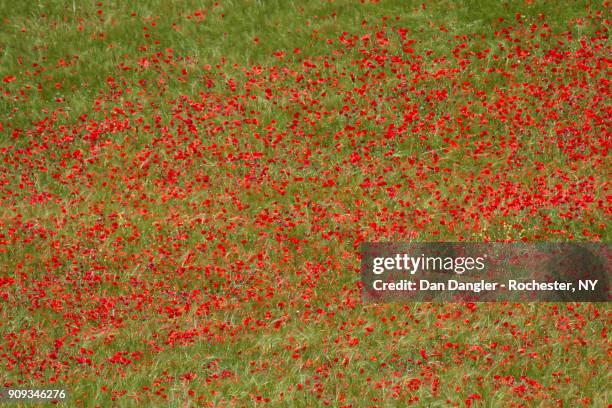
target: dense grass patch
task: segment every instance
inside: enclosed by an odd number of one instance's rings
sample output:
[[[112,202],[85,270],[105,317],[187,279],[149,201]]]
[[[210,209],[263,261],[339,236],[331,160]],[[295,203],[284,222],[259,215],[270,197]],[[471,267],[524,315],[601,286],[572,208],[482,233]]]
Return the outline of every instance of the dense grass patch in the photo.
[[[606,406],[609,402],[608,304],[364,304],[360,298],[358,246],[363,241],[609,241],[610,52],[608,2],[372,1],[148,1],[132,2],[51,1],[0,3],[0,204],[0,378],[5,387],[63,385],[70,390],[69,406],[252,406],[355,406]]]

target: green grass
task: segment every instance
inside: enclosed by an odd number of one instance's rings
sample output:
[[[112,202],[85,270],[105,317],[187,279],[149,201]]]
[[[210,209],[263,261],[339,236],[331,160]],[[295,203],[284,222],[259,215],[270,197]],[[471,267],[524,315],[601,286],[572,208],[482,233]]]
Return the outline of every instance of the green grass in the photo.
[[[4,23],[0,39],[0,75],[17,75],[19,79],[11,88],[16,89],[43,85],[42,93],[29,92],[27,109],[3,99],[3,120],[19,125],[42,119],[57,96],[66,100],[61,105],[72,120],[85,113],[91,115],[91,103],[103,87],[108,76],[118,76],[133,84],[137,79],[155,79],[154,73],[134,73],[118,69],[121,64],[133,67],[142,52],[153,54],[170,48],[176,56],[191,57],[198,66],[219,64],[224,59],[223,70],[229,75],[235,74],[232,64],[248,67],[278,63],[271,53],[281,50],[287,53],[286,67],[297,57],[292,50],[296,48],[308,55],[318,55],[331,49],[321,38],[336,37],[345,31],[351,34],[366,33],[369,26],[381,23],[383,16],[389,17],[388,24],[409,27],[411,36],[419,41],[420,50],[433,50],[432,58],[447,54],[447,47],[453,33],[469,34],[489,34],[499,26],[498,17],[504,16],[511,21],[518,12],[527,21],[533,21],[542,13],[553,30],[571,30],[582,35],[581,28],[567,23],[582,16],[589,2],[570,2],[567,7],[559,7],[551,2],[534,2],[530,5],[481,1],[452,2],[434,1],[423,10],[420,2],[383,1],[379,4],[367,2],[358,8],[348,1],[303,3],[271,1],[227,1],[215,8],[212,1],[188,1],[184,2],[146,1],[133,4],[122,2],[103,2],[101,8],[94,2],[41,1],[36,3],[2,4],[0,11]],[[190,84],[172,84],[168,96],[184,95]],[[26,72],[35,73],[32,64],[45,65],[46,71],[28,78]],[[204,20],[184,18],[198,10],[205,12]],[[448,35],[439,31],[438,27],[443,25],[452,31]],[[57,64],[62,60],[75,65],[63,67]],[[62,84],[61,91],[54,88],[55,82]],[[11,107],[17,107],[18,112],[10,113]],[[401,16],[397,23],[394,16]]]
[[[528,27],[544,15],[552,32],[588,38],[601,26],[574,22],[605,7],[585,1],[551,2],[432,1],[424,8],[421,1],[241,1],[149,0],[88,2],[72,1],[0,2],[0,79],[15,75],[15,81],[0,84],[0,147],[12,152],[32,147],[45,161],[46,172],[7,160],[1,170],[0,234],[19,237],[0,253],[0,276],[14,278],[18,283],[1,290],[6,302],[0,305],[0,354],[18,353],[25,366],[30,347],[37,349],[34,364],[46,361],[35,376],[17,367],[0,366],[0,382],[36,387],[55,376],[70,389],[69,406],[257,406],[266,397],[270,406],[397,406],[411,402],[417,406],[462,405],[474,393],[477,406],[568,406],[609,404],[608,304],[479,304],[476,312],[461,304],[362,304],[358,291],[356,235],[382,241],[407,240],[415,229],[421,241],[555,239],[542,231],[544,217],[563,239],[586,240],[584,229],[609,241],[609,212],[604,204],[575,208],[569,202],[544,203],[535,215],[526,208],[501,208],[473,229],[448,213],[468,195],[483,195],[487,206],[508,181],[536,189],[543,173],[548,186],[586,180],[595,202],[607,199],[606,162],[573,161],[553,142],[537,154],[537,143],[545,137],[537,127],[525,125],[513,157],[525,165],[512,167],[508,151],[497,156],[450,148],[442,128],[427,132],[427,140],[411,138],[379,142],[388,124],[402,125],[402,116],[386,114],[403,101],[398,78],[389,63],[366,74],[374,86],[357,97],[363,71],[353,62],[363,57],[357,47],[345,51],[337,41],[341,35],[361,37],[387,27],[407,27],[424,70],[445,69],[460,36],[483,35],[486,41],[470,41],[468,51],[512,49],[513,40],[492,34],[519,19]],[[457,84],[480,89],[489,96],[514,92],[502,74],[485,74],[476,67],[507,67],[509,62],[488,57],[449,78],[421,80],[406,107],[435,122],[459,113],[466,101]],[[245,108],[196,124],[205,145],[222,145],[225,150],[206,149],[199,158],[177,159],[177,152],[189,152],[191,139],[177,136],[174,111],[188,99],[199,102],[201,93],[207,93],[206,113],[232,100]],[[99,146],[85,139],[95,121],[111,127],[113,115],[123,121],[114,108],[138,110],[128,118],[129,130],[104,129]],[[467,120],[473,134],[485,129],[491,133],[481,141],[497,143],[511,125],[496,117],[487,124]],[[268,125],[284,131],[297,119],[307,134],[288,134],[274,148],[265,139]],[[296,81],[294,73],[302,73],[304,57],[317,64],[333,54],[335,65]],[[33,205],[18,186],[27,179],[54,199]],[[358,117],[366,110],[355,149],[347,137],[333,139]],[[384,189],[361,187],[366,177],[400,186],[394,199]],[[605,70],[588,80],[582,101],[597,97]],[[124,366],[108,362],[116,352],[141,352],[139,360]],[[254,167],[259,174],[266,167],[267,175],[254,189],[239,185]],[[560,121],[575,121],[573,99],[558,106]],[[254,166],[246,158],[227,162],[219,158],[244,152],[263,152]],[[356,165],[347,160],[353,151],[363,152],[369,141],[370,163]],[[49,134],[75,138],[41,150],[40,145]],[[515,85],[532,80],[526,68],[516,68]],[[400,53],[402,39],[394,32],[386,49]],[[558,37],[534,39],[546,50],[557,47]],[[512,110],[529,110],[538,100],[518,100]],[[427,93],[447,91],[449,98],[431,103]],[[96,282],[86,279],[93,265],[103,267]],[[83,347],[92,365],[73,362]],[[80,149],[90,161],[82,165],[71,154]],[[479,178],[487,168],[507,179]],[[277,105],[267,98],[263,83],[274,89]],[[279,79],[263,81],[273,66],[278,68]],[[438,172],[424,167],[437,155]],[[542,78],[568,74],[545,69]],[[51,358],[59,338],[68,342]],[[210,329],[190,339],[190,329]],[[259,124],[232,125],[256,117]],[[183,171],[170,186],[173,168]],[[336,181],[333,187],[321,186],[326,178]],[[569,181],[555,170],[571,172]],[[520,385],[533,400],[522,398]],[[472,112],[487,113],[475,103]],[[205,174],[210,182],[193,182]],[[174,332],[177,343],[165,344]],[[316,113],[334,112],[320,120]],[[313,151],[301,149],[305,139]],[[301,111],[299,101],[313,108]],[[89,284],[83,298],[74,298]],[[570,40],[561,49],[577,46]],[[170,306],[181,310],[171,317]],[[225,245],[225,256],[215,245]]]

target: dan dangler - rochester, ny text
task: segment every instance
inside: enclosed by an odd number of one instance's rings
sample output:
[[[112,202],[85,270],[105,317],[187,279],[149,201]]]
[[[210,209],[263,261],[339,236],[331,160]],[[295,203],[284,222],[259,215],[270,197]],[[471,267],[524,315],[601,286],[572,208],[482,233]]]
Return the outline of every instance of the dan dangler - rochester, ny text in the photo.
[[[610,262],[612,258],[609,244],[579,243],[363,243],[361,249],[362,260],[361,273],[364,298],[376,301],[402,299],[413,301],[459,301],[463,299],[490,301],[504,300],[521,301],[587,301],[592,302],[609,301]],[[475,292],[479,297],[472,297]]]
[[[601,280],[588,275],[579,278],[573,274],[566,275],[553,268],[553,273],[548,274],[546,265],[539,275],[533,275],[533,263],[520,261],[535,258],[515,257],[509,262],[499,262],[500,259],[489,258],[486,254],[482,256],[427,256],[423,254],[415,256],[407,253],[397,253],[391,256],[377,256],[370,258],[370,262],[369,274],[370,278],[365,280],[366,286],[376,291],[467,291],[477,293],[485,291],[496,291],[500,289],[511,291],[552,291],[573,293],[578,292],[591,292],[592,298],[586,300],[605,300],[605,296],[600,296],[595,291]],[[512,279],[504,274],[509,272],[509,264],[518,267],[519,274]],[[447,278],[455,274],[466,276],[466,281]],[[400,279],[404,276],[418,274],[415,280]],[[489,272],[485,271],[487,264],[488,260],[495,266]],[[385,272],[386,281],[379,278]],[[473,274],[463,274],[472,270]]]

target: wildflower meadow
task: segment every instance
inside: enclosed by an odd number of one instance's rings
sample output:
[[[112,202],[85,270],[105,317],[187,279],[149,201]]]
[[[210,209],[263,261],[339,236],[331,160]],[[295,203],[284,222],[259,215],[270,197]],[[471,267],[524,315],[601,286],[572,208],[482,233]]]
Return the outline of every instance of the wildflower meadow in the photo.
[[[0,12],[0,389],[64,389],[67,397],[42,404],[75,407],[402,407],[607,407],[612,405],[609,328],[612,316],[609,303],[565,302],[368,302],[363,299],[359,247],[366,242],[609,242],[610,236],[611,54],[609,1],[379,0],[102,0],[2,0]],[[31,406],[24,399],[10,406]]]

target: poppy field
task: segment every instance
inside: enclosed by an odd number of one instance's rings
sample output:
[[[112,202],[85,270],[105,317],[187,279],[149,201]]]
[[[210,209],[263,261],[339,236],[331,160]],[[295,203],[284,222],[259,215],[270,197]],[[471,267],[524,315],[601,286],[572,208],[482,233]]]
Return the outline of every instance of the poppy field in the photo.
[[[611,344],[606,334],[612,317],[609,303],[373,303],[362,300],[359,247],[364,242],[496,241],[501,242],[608,242],[612,200],[608,151],[612,142],[610,92],[611,54],[609,1],[295,0],[75,1],[43,0],[0,3],[0,382],[3,388],[66,388],[69,397],[60,406],[361,407],[432,406],[517,407],[607,407],[611,402]]]

